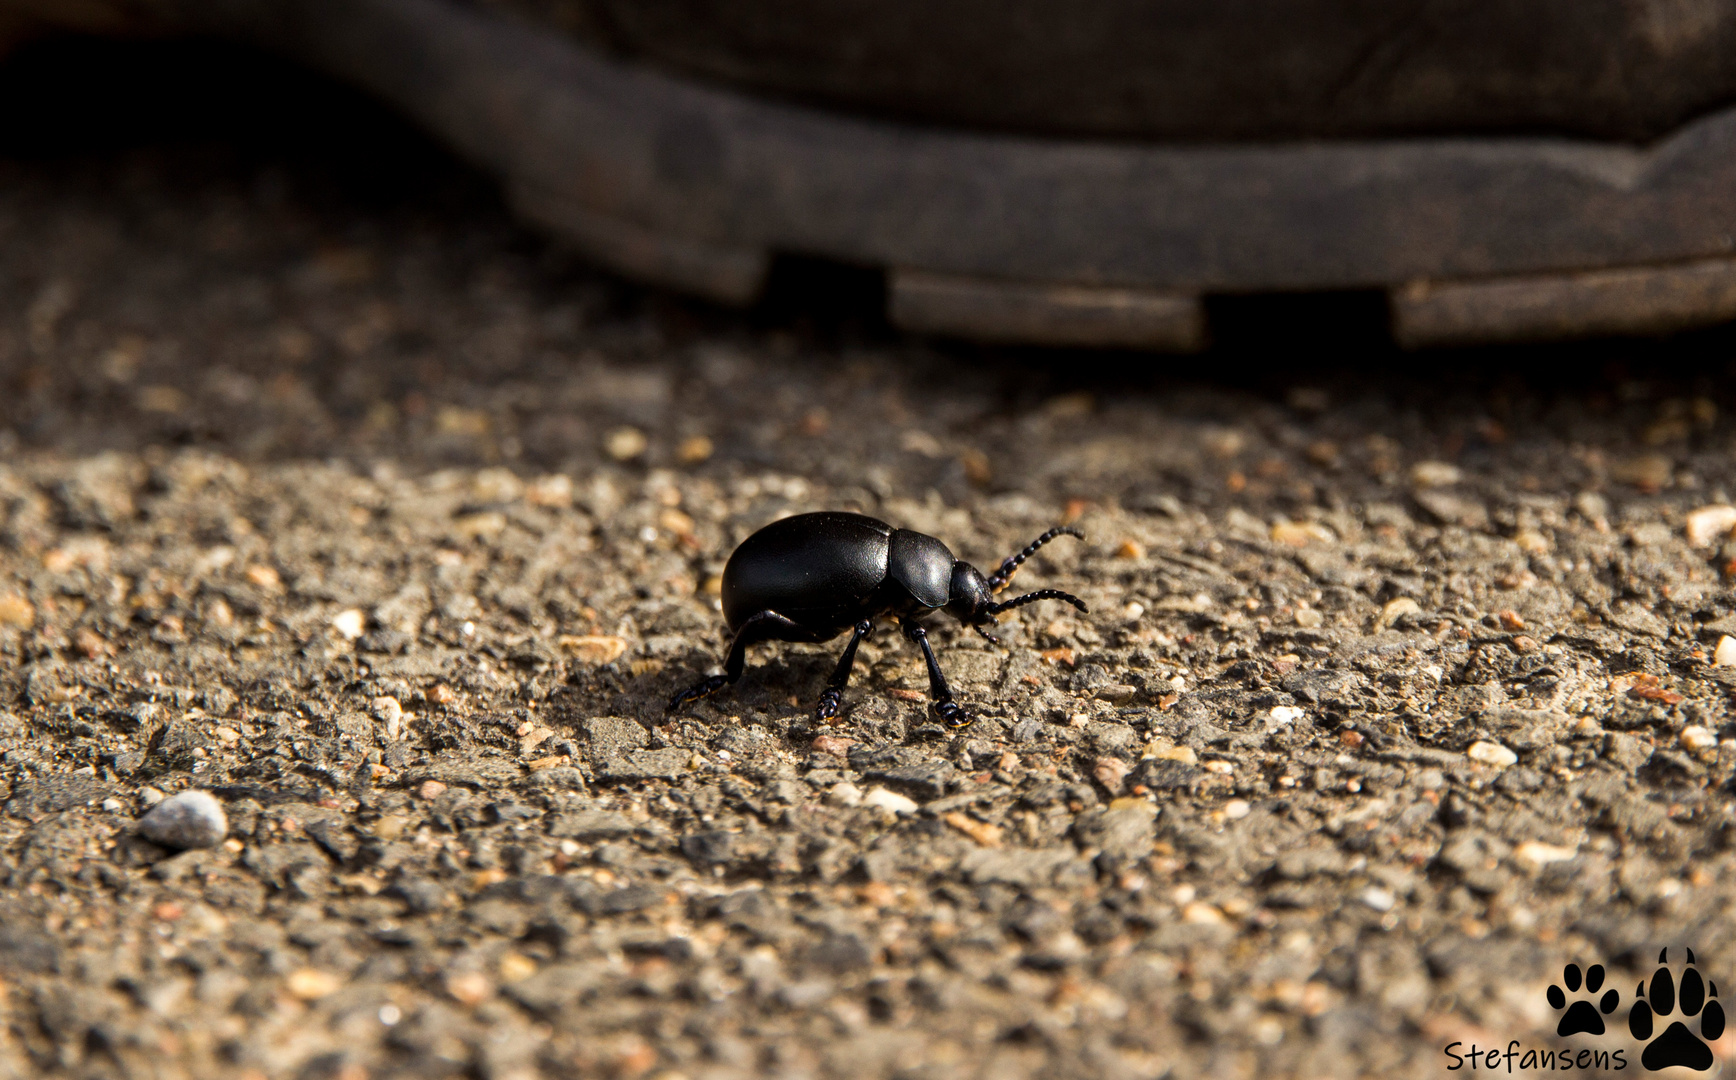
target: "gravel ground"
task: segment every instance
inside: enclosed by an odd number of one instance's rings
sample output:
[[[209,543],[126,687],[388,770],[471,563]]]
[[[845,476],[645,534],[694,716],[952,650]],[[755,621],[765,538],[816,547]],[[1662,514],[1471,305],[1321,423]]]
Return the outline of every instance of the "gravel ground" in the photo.
[[[1569,960],[1606,963],[1624,996],[1666,946],[1692,945],[1712,979],[1732,974],[1736,742],[1724,737],[1736,667],[1714,665],[1715,643],[1736,629],[1730,520],[1692,513],[1736,492],[1727,338],[1500,354],[1396,356],[1329,324],[1298,331],[1282,305],[1220,311],[1231,348],[1191,361],[981,352],[916,344],[810,300],[735,317],[611,281],[511,224],[480,181],[343,99],[341,140],[248,148],[170,139],[0,160],[0,1006],[0,1077],[1060,1077],[1444,1075],[1448,1043],[1557,1045],[1546,988]],[[1058,521],[1088,534],[1047,547],[1018,581],[1079,592],[1092,614],[1042,604],[1003,623],[999,648],[951,628],[935,632],[943,664],[980,721],[955,737],[928,718],[920,662],[887,630],[863,648],[843,719],[818,728],[808,716],[841,645],[761,647],[738,686],[675,717],[662,704],[720,659],[717,577],[734,543],[780,514],[854,508],[935,535],[985,568]],[[160,799],[195,788],[222,802],[228,840],[182,852],[144,840],[135,822]]]

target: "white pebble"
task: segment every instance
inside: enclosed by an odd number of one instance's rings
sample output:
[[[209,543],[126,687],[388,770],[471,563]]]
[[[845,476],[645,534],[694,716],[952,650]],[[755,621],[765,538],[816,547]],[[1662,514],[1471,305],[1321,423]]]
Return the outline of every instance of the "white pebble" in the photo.
[[[228,825],[226,815],[220,802],[206,791],[190,790],[164,799],[137,821],[138,832],[147,839],[162,846],[179,849],[214,847],[226,837]]]
[[[1483,741],[1476,741],[1467,749],[1466,756],[1472,760],[1498,768],[1503,768],[1517,763],[1517,755],[1510,749],[1498,743]]]
[[[1379,912],[1388,912],[1396,905],[1396,898],[1393,893],[1386,889],[1378,886],[1370,886],[1362,892],[1360,898],[1363,904]]]
[[[840,807],[853,807],[861,804],[863,797],[862,791],[854,784],[847,781],[843,781],[834,784],[827,790],[826,799],[828,804]]]
[[[1566,847],[1535,841],[1529,841],[1518,846],[1513,853],[1518,860],[1538,866],[1571,860],[1577,856],[1577,847]]]
[[[1272,708],[1266,716],[1266,725],[1269,730],[1292,724],[1305,716],[1305,710],[1296,706],[1279,705]]]
[[[1248,816],[1251,811],[1251,804],[1244,800],[1234,799],[1226,803],[1223,808],[1224,816],[1230,820],[1239,820]]]
[[[1438,461],[1423,461],[1414,465],[1411,471],[1411,477],[1413,484],[1419,487],[1431,487],[1450,486],[1459,483],[1462,478],[1461,470],[1450,463]]]
[[[340,612],[332,618],[331,623],[333,630],[346,639],[353,640],[361,636],[365,627],[365,614],[358,609],[351,608]]]
[[[648,439],[644,432],[628,425],[612,430],[605,439],[604,447],[609,456],[618,461],[626,461],[642,455],[648,447]]]
[[[861,805],[884,808],[898,815],[907,816],[916,813],[919,808],[917,803],[906,796],[878,786],[871,789],[862,797]]]
[[[1688,541],[1695,546],[1708,546],[1728,536],[1736,526],[1736,506],[1716,504],[1695,509],[1686,516],[1685,529]]]
[[[1716,666],[1736,666],[1736,638],[1726,635],[1721,637],[1714,651],[1712,663]]]
[[[1682,746],[1688,750],[1695,751],[1715,748],[1718,744],[1718,735],[1707,727],[1695,725],[1686,727],[1681,731],[1678,737]]]

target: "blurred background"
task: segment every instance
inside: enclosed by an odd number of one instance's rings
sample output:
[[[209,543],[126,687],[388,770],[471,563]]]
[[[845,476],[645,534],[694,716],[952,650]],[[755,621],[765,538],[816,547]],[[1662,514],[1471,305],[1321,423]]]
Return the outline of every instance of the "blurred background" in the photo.
[[[788,378],[818,378],[845,357],[922,385],[936,400],[987,393],[1010,408],[1084,390],[1114,398],[1210,388],[1233,416],[1248,395],[1279,404],[1354,397],[1455,429],[1441,437],[1475,447],[1491,425],[1539,423],[1568,398],[1591,419],[1574,439],[1637,431],[1644,442],[1694,432],[1669,420],[1691,400],[1722,403],[1733,332],[1720,324],[1670,335],[1400,350],[1383,291],[1367,289],[1207,295],[1203,308],[1210,351],[1192,356],[1135,349],[985,345],[904,331],[887,320],[885,274],[825,257],[778,254],[761,293],[743,309],[624,279],[585,250],[514,215],[496,182],[372,96],[252,44],[202,37],[121,37],[46,31],[39,27],[14,42],[0,70],[0,143],[12,187],[5,301],[16,332],[1,342],[12,387],[0,414],[12,445],[131,449],[158,440],[249,454],[368,453],[406,444],[454,462],[521,461],[527,467],[588,467],[606,459],[602,434],[642,413],[575,413],[536,387],[568,379],[573,359],[681,358],[708,340],[751,342]],[[652,451],[668,460],[683,431],[722,420],[681,415],[684,375],[652,411],[672,429]],[[853,435],[865,448],[890,436],[882,425],[865,424]],[[720,438],[717,453],[741,452]]]

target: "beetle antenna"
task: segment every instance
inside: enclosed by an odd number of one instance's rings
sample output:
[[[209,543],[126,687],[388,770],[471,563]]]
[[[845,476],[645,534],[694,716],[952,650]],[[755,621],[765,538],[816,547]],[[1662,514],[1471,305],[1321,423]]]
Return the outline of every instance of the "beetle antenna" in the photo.
[[[983,610],[990,615],[996,615],[1037,601],[1055,599],[1069,603],[1082,612],[1088,613],[1088,608],[1084,602],[1071,594],[1059,590],[1049,589],[1041,589],[1029,593],[1023,594],[1005,602],[986,605]]]
[[[973,629],[982,637],[989,642],[996,645],[1000,644],[999,638],[989,633],[980,625],[973,625]]]
[[[1020,566],[1043,546],[1060,535],[1065,534],[1083,540],[1085,535],[1073,526],[1059,526],[1049,530],[1030,543],[1026,548],[1004,560],[997,571],[986,581],[991,593],[998,593],[1006,587]]]

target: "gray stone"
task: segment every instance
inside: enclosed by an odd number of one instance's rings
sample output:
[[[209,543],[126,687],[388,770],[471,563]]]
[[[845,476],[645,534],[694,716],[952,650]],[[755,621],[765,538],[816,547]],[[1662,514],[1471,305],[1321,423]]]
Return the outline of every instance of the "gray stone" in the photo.
[[[957,769],[950,761],[940,760],[883,769],[864,770],[862,775],[865,780],[880,783],[920,800],[926,801],[942,797],[956,780]]]
[[[596,766],[596,774],[599,781],[616,781],[646,779],[677,779],[687,774],[692,757],[691,751],[676,747],[657,750],[637,750],[620,757],[600,761]]]
[[[1011,737],[1014,743],[1026,743],[1034,741],[1042,734],[1044,727],[1040,721],[1031,718],[1027,718],[1017,722],[1014,726]]]
[[[206,791],[189,790],[165,799],[138,820],[137,829],[143,837],[162,846],[181,850],[215,846],[227,836],[228,821],[221,803]]]
[[[1573,718],[1560,710],[1519,708],[1508,706],[1498,706],[1483,711],[1480,717],[1483,726],[1504,744],[1515,750],[1536,750],[1555,745],[1565,737],[1573,724]]]
[[[1039,849],[978,849],[968,853],[960,862],[960,869],[973,884],[999,883],[1027,887],[1049,884],[1062,870],[1075,863],[1084,868],[1084,873],[1090,874],[1089,866],[1082,861],[1070,847],[1052,847]]]
[[[1417,505],[1442,524],[1455,525],[1470,529],[1483,529],[1489,524],[1488,511],[1482,503],[1444,491],[1434,490],[1424,490],[1412,494]]]
[[[507,758],[479,756],[445,761],[407,771],[404,782],[405,786],[413,787],[430,779],[449,785],[459,785],[481,789],[513,782],[522,776],[522,770],[518,763]]]
[[[1089,725],[1086,732],[1086,742],[1098,755],[1112,755],[1132,760],[1138,758],[1142,743],[1138,732],[1129,725],[1109,722],[1096,722]]]
[[[102,800],[111,791],[108,787],[86,776],[63,774],[51,774],[40,778],[18,781],[5,805],[6,812],[12,816],[34,821],[49,814],[94,804]]]
[[[1081,845],[1097,848],[1106,853],[1130,859],[1138,859],[1150,853],[1155,840],[1155,821],[1157,809],[1153,804],[1142,801],[1088,812],[1080,817],[1073,826],[1074,835]]]
[[[1131,777],[1133,783],[1142,784],[1152,791],[1170,791],[1191,789],[1199,784],[1205,775],[1204,770],[1195,765],[1173,760],[1156,758],[1142,761]]]
[[[1669,633],[1669,624],[1645,606],[1631,601],[1614,606],[1609,621],[1619,628],[1638,634],[1659,638],[1666,638]]]
[[[1646,764],[1651,759],[1653,748],[1650,744],[1634,736],[1618,732],[1612,732],[1606,735],[1602,755],[1605,759],[1618,766],[1629,771],[1636,770]]]
[[[1314,704],[1347,700],[1360,681],[1356,673],[1348,670],[1329,668],[1313,668],[1295,672],[1284,679],[1281,685],[1284,690]]]
[[[644,725],[633,719],[620,717],[597,717],[581,721],[579,727],[589,741],[593,760],[604,760],[624,756],[630,751],[647,747],[650,741],[650,734]]]
[[[681,838],[679,846],[683,854],[694,863],[702,866],[725,865],[733,858],[735,835],[726,831],[717,830],[690,834]]]
[[[558,814],[550,825],[549,834],[557,838],[569,838],[580,842],[591,843],[625,838],[631,836],[635,830],[634,823],[624,814],[607,811],[582,810]]]
[[[525,979],[507,985],[504,989],[505,994],[531,1012],[546,1018],[554,1018],[604,981],[608,969],[602,964],[567,963],[551,966]]]

